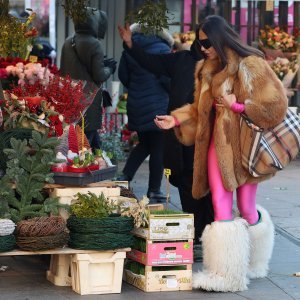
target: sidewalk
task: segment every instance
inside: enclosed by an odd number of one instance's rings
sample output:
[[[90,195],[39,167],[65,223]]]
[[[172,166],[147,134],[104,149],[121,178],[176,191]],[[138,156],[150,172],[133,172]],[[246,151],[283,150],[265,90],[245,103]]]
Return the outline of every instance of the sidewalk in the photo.
[[[95,299],[112,300],[135,300],[139,299],[150,300],[188,299],[193,300],[205,299],[232,300],[278,300],[300,300],[300,277],[292,277],[293,273],[300,272],[300,160],[297,160],[270,180],[260,184],[258,192],[258,203],[268,209],[272,217],[276,227],[275,247],[270,267],[270,272],[267,278],[252,280],[248,291],[237,293],[211,293],[195,290],[188,292],[175,292],[145,293],[123,282],[122,293],[113,295],[97,295],[81,296],[72,291],[71,287],[57,287],[48,282],[45,275],[48,266],[42,256],[0,258],[0,265],[8,266],[7,272],[0,272],[0,300],[45,300],[78,299],[91,300]],[[135,194],[140,197],[147,192],[148,165],[146,161],[136,175],[131,185]],[[171,187],[171,202],[170,207],[180,209],[180,203],[176,187]],[[202,267],[201,263],[196,263],[192,266],[195,271]],[[164,181],[162,189],[166,186]]]

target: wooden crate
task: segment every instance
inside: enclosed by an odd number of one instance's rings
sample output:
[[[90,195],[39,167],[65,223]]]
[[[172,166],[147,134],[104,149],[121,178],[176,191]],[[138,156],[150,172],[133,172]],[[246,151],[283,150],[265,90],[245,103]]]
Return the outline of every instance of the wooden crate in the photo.
[[[146,292],[172,291],[181,291],[192,290],[192,265],[187,265],[187,270],[161,271],[152,271],[152,266],[145,266],[145,275],[141,275],[135,274],[129,270],[124,269],[124,275],[123,277],[126,282]]]
[[[133,249],[127,253],[127,258],[148,266],[171,265],[178,265],[193,264],[193,240],[182,241],[178,242],[161,242],[146,240],[146,252],[143,252],[136,249]]]
[[[122,284],[122,276],[124,261],[127,252],[112,252],[106,252],[91,254],[78,254],[72,255],[71,264],[72,288],[77,293],[82,295],[99,294],[120,293]]]
[[[176,240],[185,240],[194,239],[194,218],[193,214],[172,214],[168,215],[149,215],[149,224],[148,228],[134,228],[132,232],[135,235],[146,239],[153,240],[167,241]]]
[[[55,188],[51,189],[49,193],[50,197],[58,197],[59,199],[59,203],[64,204],[70,205],[74,203],[75,199],[75,195],[78,193],[86,194],[89,192],[99,195],[104,194],[104,196],[109,198],[112,197],[120,196],[120,188],[118,187],[99,187],[95,186],[95,187],[91,186],[93,187],[67,187]],[[60,208],[59,210],[59,214],[66,220],[69,216],[68,212],[64,209]]]

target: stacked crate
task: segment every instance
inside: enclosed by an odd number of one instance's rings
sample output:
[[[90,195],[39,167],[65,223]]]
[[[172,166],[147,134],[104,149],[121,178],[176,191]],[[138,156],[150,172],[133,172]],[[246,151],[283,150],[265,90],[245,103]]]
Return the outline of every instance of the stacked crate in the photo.
[[[51,254],[50,268],[47,272],[47,279],[54,284],[58,286],[71,286],[74,291],[82,295],[93,294],[121,293],[121,289],[123,265],[126,253],[130,248],[107,251],[79,250],[77,254],[72,251],[72,254],[65,253],[59,254]],[[110,200],[120,204],[127,205],[136,200],[120,196],[120,188],[114,183],[110,184],[106,182],[83,187],[75,187],[59,186],[51,189],[50,196],[59,198],[59,203],[71,205],[75,202],[77,193],[85,194],[92,192],[98,196],[102,193]],[[59,213],[66,221],[69,216],[69,212],[61,208]]]
[[[167,291],[192,290],[192,274],[193,252],[194,224],[194,219],[193,214],[185,214],[153,215],[151,214],[149,218],[149,224],[148,228],[137,228],[133,230],[137,242],[131,251],[127,253],[127,261],[124,272],[124,280],[129,283],[146,292]]]

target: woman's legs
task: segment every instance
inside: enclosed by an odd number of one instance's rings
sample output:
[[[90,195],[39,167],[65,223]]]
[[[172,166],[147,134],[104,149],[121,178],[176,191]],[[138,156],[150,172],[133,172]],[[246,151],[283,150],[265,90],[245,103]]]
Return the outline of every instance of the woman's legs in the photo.
[[[237,206],[242,217],[250,224],[249,229],[250,242],[251,246],[250,251],[250,258],[248,272],[248,278],[259,278],[264,277],[267,275],[269,267],[269,262],[271,258],[274,244],[274,226],[271,220],[270,216],[266,210],[258,205],[256,207],[256,198],[257,184],[244,184],[237,189]]]
[[[247,276],[250,249],[249,242],[249,236],[247,227],[247,223],[244,219],[240,218],[232,220],[232,211],[233,193],[225,190],[218,165],[214,143],[212,139],[209,149],[208,156],[208,168],[209,184],[211,189],[213,206],[215,215],[215,222],[205,227],[202,237],[203,253],[203,260],[204,270],[198,273],[193,276],[193,288],[201,288],[210,291],[220,291],[225,292],[229,291],[233,292],[246,290],[248,282]]]
[[[242,218],[244,218],[251,225],[252,225],[258,222],[259,218],[259,216],[256,207],[256,198],[257,184],[244,184],[237,189],[237,205]]]
[[[209,184],[212,196],[212,200],[214,211],[214,220],[219,221],[232,220],[233,218],[232,214],[233,198],[233,192],[228,191],[224,188],[218,164],[215,147],[213,138],[210,144],[208,155],[208,176]]]

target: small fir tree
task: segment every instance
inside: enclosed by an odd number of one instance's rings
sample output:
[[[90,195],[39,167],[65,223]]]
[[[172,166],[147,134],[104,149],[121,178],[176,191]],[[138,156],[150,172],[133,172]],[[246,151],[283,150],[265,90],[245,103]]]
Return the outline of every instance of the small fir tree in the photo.
[[[53,173],[51,173],[51,166],[55,161],[55,148],[58,144],[58,139],[54,137],[49,138],[46,134],[42,134],[36,131],[32,131],[32,139],[20,141],[14,138],[11,139],[11,148],[3,150],[8,156],[7,168],[6,173],[0,182],[0,204],[5,208],[9,207],[10,218],[15,222],[28,218],[47,215],[49,213],[58,214],[58,207],[63,205],[58,204],[58,198],[47,198],[43,192],[45,183],[53,183]],[[10,188],[13,182],[15,185],[15,189]]]

